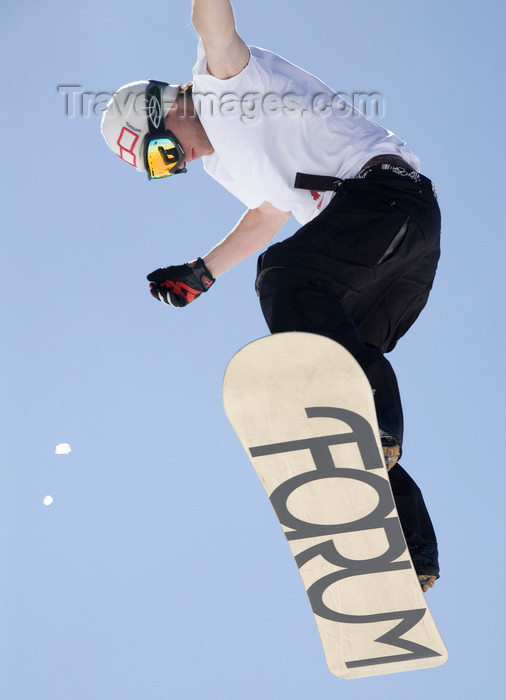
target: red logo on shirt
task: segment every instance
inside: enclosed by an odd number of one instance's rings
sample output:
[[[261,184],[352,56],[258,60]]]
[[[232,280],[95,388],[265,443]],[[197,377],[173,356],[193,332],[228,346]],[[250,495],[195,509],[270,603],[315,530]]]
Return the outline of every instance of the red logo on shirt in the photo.
[[[314,190],[310,190],[310,192],[314,200],[316,201],[320,200],[317,206],[317,209],[320,209],[322,205],[323,201],[323,194],[319,192]]]

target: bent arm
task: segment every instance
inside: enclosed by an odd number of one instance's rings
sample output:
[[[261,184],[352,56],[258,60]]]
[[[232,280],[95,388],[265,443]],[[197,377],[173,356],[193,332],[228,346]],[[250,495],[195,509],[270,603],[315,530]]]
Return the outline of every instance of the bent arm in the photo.
[[[228,79],[241,72],[249,60],[249,49],[237,32],[233,11],[230,0],[192,0],[192,22],[203,43],[206,54],[209,74],[221,79]]]
[[[268,243],[290,217],[290,212],[283,212],[266,202],[256,209],[247,210],[236,226],[227,237],[211,250],[203,259],[206,266],[210,272],[215,278],[223,273],[250,255],[258,251]]]

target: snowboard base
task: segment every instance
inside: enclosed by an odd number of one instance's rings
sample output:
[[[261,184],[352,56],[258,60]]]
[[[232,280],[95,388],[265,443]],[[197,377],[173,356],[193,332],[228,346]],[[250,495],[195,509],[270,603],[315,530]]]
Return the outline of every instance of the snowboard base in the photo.
[[[271,501],[299,569],[314,614],[329,670],[339,678],[355,678],[439,666],[447,661],[447,652],[430,612],[411,561],[398,518],[383,457],[371,388],[360,366],[345,349],[333,341],[317,335],[293,332],[273,335],[248,344],[232,358],[224,377],[223,396],[225,411],[245,449]]]

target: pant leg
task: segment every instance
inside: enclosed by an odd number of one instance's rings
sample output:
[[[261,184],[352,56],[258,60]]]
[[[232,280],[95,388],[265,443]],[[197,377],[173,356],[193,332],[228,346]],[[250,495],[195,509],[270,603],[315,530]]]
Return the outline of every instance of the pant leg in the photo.
[[[395,373],[383,354],[391,350],[416,319],[426,303],[433,282],[439,255],[440,212],[429,180],[417,183],[388,172],[382,172],[369,179],[345,180],[327,208],[290,238],[269,248],[259,259],[257,287],[263,312],[271,332],[298,330],[325,335],[344,345],[355,357],[368,377],[373,390],[380,430],[402,444],[403,432],[402,408]]]
[[[419,563],[424,570],[420,570],[419,573],[439,574],[438,547],[435,531],[421,492],[418,486],[398,462],[389,472],[390,482],[403,532],[416,568]]]
[[[262,274],[257,285],[262,310],[271,333],[290,331],[300,331],[313,333],[329,337],[342,345],[357,359],[373,387],[380,431],[395,438],[402,445],[403,429],[403,418],[401,402],[396,378],[391,366],[379,349],[365,342],[353,320],[346,311],[340,299],[328,289],[324,278],[310,272],[280,268],[270,268]]]
[[[262,278],[259,288],[261,307],[271,333],[294,331],[310,332],[325,336],[337,341],[352,353],[364,369],[372,387],[379,386],[381,391],[375,393],[377,413],[381,432],[395,437],[402,445],[402,411],[396,378],[390,364],[378,349],[366,344],[338,299],[320,289],[315,279],[311,280],[311,274],[283,269],[271,269]],[[438,569],[436,536],[421,491],[411,477],[397,464],[389,471],[389,475],[394,498],[405,537],[411,552],[421,547],[430,554],[433,566]]]
[[[411,183],[381,178],[369,189],[366,182],[354,182],[338,194],[326,210],[287,241],[273,246],[260,258],[257,286],[263,313],[271,332],[302,331],[317,333],[334,339],[350,351],[364,370],[375,392],[375,400],[380,430],[394,437],[402,444],[403,423],[402,410],[396,378],[383,353],[391,350],[417,317],[427,301],[439,257],[440,212],[432,194],[419,190]],[[437,543],[433,527],[420,490],[402,467],[396,465],[390,472],[390,479],[402,526],[411,551],[418,547],[431,553],[433,568],[437,568]]]

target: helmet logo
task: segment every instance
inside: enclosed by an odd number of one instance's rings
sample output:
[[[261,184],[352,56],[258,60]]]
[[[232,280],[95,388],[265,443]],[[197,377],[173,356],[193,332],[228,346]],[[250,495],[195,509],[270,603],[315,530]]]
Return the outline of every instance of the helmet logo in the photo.
[[[117,145],[119,146],[119,156],[126,162],[135,167],[137,166],[136,157],[134,149],[139,136],[124,126],[117,141]]]
[[[147,105],[147,114],[148,118],[156,129],[158,129],[162,120],[162,107],[156,95],[151,95],[151,96]]]

